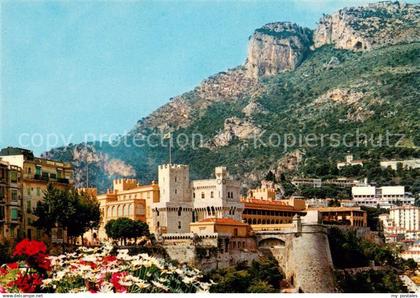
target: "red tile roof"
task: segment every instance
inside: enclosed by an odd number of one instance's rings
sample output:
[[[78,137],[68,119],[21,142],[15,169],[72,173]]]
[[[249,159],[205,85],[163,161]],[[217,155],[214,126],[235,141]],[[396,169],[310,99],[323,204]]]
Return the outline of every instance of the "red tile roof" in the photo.
[[[253,204],[253,208],[254,207],[260,206],[262,208],[265,206],[276,207],[280,207],[284,209],[293,210],[295,210],[294,206],[288,205],[287,203],[283,202],[276,201],[262,200],[250,198],[242,198],[240,203],[244,203],[246,208],[247,206],[248,208],[249,204]]]

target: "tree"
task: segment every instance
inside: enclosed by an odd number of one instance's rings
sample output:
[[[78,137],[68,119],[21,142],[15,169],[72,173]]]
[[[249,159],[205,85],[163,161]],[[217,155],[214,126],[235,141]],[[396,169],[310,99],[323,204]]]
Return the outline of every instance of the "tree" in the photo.
[[[250,266],[247,262],[239,262],[236,266],[215,270],[209,273],[208,278],[214,281],[216,283],[211,287],[210,292],[215,293],[268,293],[279,292],[280,288],[280,281],[285,277],[279,269],[278,262],[273,258],[260,257],[262,258],[253,261]]]
[[[99,225],[100,217],[100,213],[99,204],[96,199],[83,192],[79,194],[77,191],[73,191],[69,193],[71,204],[76,212],[77,212],[77,216],[71,217],[67,222],[67,228],[68,236],[76,238],[80,236],[83,244],[83,234],[89,230],[91,230]]]
[[[126,246],[127,239],[133,239],[137,240],[138,237],[146,236],[150,236],[149,228],[147,224],[143,222],[134,220],[127,218],[123,217],[123,218],[114,219],[107,222],[105,229],[107,236],[113,239],[118,240]]]
[[[265,281],[259,280],[252,282],[250,286],[248,287],[247,292],[250,293],[275,293],[276,291],[273,287],[272,285]]]
[[[96,199],[85,194],[79,194],[75,189],[69,190],[61,190],[54,188],[52,184],[49,184],[45,193],[42,201],[37,204],[34,213],[38,218],[34,223],[34,225],[44,230],[50,236],[52,228],[57,227],[57,226],[67,230],[68,236],[73,238],[82,237],[85,232],[90,229],[98,226],[100,218],[99,204]]]
[[[37,216],[37,220],[34,223],[34,225],[44,230],[48,234],[46,235],[51,235],[51,230],[57,226],[65,227],[72,216],[74,216],[76,212],[71,204],[69,199],[68,192],[62,191],[58,189],[54,188],[52,184],[48,184],[47,189],[44,194],[43,200],[38,203],[34,211],[34,215]]]

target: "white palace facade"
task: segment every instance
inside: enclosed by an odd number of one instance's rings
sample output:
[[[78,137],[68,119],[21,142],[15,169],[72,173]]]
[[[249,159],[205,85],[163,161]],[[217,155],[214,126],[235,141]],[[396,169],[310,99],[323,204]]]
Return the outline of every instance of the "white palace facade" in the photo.
[[[160,198],[159,202],[154,202],[151,207],[152,213],[152,222],[150,226],[151,231],[159,234],[164,233],[190,233],[190,223],[198,222],[210,218],[230,218],[238,221],[242,221],[243,204],[240,201],[240,182],[232,179],[227,171],[226,167],[215,167],[215,179],[193,180],[191,181],[189,177],[189,169],[188,165],[168,164],[158,166],[158,182],[160,193]]]

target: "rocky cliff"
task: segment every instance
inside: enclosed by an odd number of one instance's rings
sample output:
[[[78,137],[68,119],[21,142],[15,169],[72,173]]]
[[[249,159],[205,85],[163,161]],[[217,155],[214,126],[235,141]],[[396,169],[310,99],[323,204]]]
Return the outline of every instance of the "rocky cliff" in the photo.
[[[200,85],[193,90],[182,95],[170,99],[169,103],[161,107],[152,113],[147,117],[138,122],[131,134],[143,133],[145,129],[156,129],[162,132],[170,131],[189,126],[192,120],[203,110],[214,103],[222,101],[236,101],[248,97],[252,98],[257,97],[263,92],[263,86],[255,79],[247,76],[244,66],[240,66],[233,69],[216,74],[203,81]]]
[[[324,16],[320,21],[314,33],[314,44],[316,48],[328,44],[334,44],[336,48],[360,51],[369,50],[387,45],[419,40],[420,34],[419,18],[420,16],[420,6],[417,4],[408,4],[400,2],[395,2],[385,1],[360,7],[344,8],[333,14]]]
[[[301,63],[308,52],[312,42],[312,32],[310,29],[301,27],[295,24],[286,22],[269,23],[256,30],[250,39],[246,64],[247,74],[250,77],[257,78],[265,76],[273,76],[283,71],[292,70]]]
[[[370,6],[343,9],[329,16],[324,16],[314,32],[291,23],[270,23],[256,30],[249,39],[248,56],[244,64],[209,77],[190,92],[171,98],[169,102],[138,122],[129,134],[123,137],[128,139],[136,135],[150,136],[152,132],[163,132],[172,131],[174,138],[182,134],[202,134],[203,142],[196,148],[173,148],[173,162],[191,164],[191,177],[207,177],[213,173],[214,166],[226,165],[232,174],[240,176],[245,185],[255,185],[270,169],[279,178],[285,173],[309,171],[305,164],[309,160],[334,162],[341,159],[350,149],[339,145],[329,148],[328,144],[310,146],[302,142],[307,134],[332,135],[357,130],[370,135],[386,130],[404,134],[404,150],[389,148],[383,149],[351,148],[354,154],[376,154],[375,159],[386,153],[386,159],[415,157],[411,148],[418,148],[419,133],[418,112],[420,38],[419,33],[419,5],[385,2],[381,2]],[[168,147],[138,147],[91,144],[91,148],[85,152],[82,144],[50,150],[48,157],[74,162],[77,181],[84,181],[89,168],[89,181],[104,190],[113,176],[135,176],[146,183],[156,178],[157,165],[168,161]],[[255,139],[255,135],[263,137]]]
[[[312,30],[294,24],[285,22],[267,24],[256,30],[250,39],[248,47],[248,54],[245,64],[209,77],[193,90],[182,95],[170,99],[169,103],[161,107],[147,117],[138,122],[131,134],[143,133],[145,129],[156,129],[163,132],[170,131],[189,126],[192,120],[196,117],[200,110],[204,110],[213,103],[223,101],[235,101],[246,98],[257,98],[264,90],[258,79],[262,77],[272,76],[284,71],[295,69],[303,60],[312,43]]]

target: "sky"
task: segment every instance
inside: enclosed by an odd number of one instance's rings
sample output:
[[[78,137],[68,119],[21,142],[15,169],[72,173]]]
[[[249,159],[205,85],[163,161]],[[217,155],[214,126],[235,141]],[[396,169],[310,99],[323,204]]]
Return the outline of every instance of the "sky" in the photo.
[[[364,0],[288,0],[268,1],[260,0],[238,1],[229,0],[159,1],[38,1],[0,0],[1,17],[0,23],[0,146],[23,146],[33,150],[37,154],[56,146],[96,139],[103,139],[124,133],[133,128],[137,121],[168,101],[172,97],[192,89],[208,76],[243,63],[246,56],[248,39],[254,30],[266,23],[278,21],[291,21],[313,29],[323,13],[331,13],[343,7],[357,5],[369,2]]]

